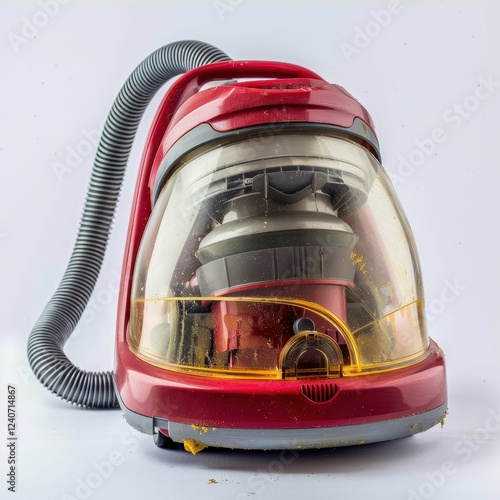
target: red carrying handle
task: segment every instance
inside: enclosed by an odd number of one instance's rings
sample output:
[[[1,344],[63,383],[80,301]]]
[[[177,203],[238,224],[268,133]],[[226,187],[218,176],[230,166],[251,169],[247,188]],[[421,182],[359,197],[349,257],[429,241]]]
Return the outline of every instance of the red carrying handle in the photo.
[[[241,78],[306,78],[318,80],[323,80],[319,75],[303,67],[287,63],[270,61],[223,61],[209,64],[199,67],[187,72],[178,79],[174,85],[176,91],[167,93],[168,102],[162,104],[166,104],[167,116],[171,116],[185,101],[200,91],[202,86],[211,81],[236,79]]]
[[[236,79],[241,78],[302,78],[318,80],[324,80],[319,75],[303,67],[287,63],[270,61],[231,61],[213,63],[201,66],[187,72],[180,76],[167,92],[160,105],[151,126],[141,164],[143,175],[148,176],[157,150],[175,112],[185,101],[200,91],[203,85],[211,81]]]

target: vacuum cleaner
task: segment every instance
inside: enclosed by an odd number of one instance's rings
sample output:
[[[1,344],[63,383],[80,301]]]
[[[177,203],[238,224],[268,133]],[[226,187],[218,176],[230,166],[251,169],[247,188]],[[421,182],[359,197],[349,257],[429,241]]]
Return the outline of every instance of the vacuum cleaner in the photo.
[[[378,141],[369,112],[341,86],[329,83],[307,68],[280,62],[231,60],[225,53],[205,43],[184,40],[164,46],[145,59],[130,75],[113,104],[100,139],[75,246],[61,282],[33,328],[28,341],[28,361],[41,383],[62,399],[84,408],[121,408],[129,425],[152,436],[159,448],[183,447],[194,454],[206,447],[249,449],[304,449],[366,444],[410,436],[444,421],[447,410],[446,376],[443,352],[427,335],[421,270],[412,232],[386,172],[382,168]],[[89,373],[72,364],[62,350],[84,311],[98,278],[129,154],[141,117],[154,94],[172,77],[179,76],[165,94],[151,126],[140,165],[125,250],[118,306],[114,371]]]

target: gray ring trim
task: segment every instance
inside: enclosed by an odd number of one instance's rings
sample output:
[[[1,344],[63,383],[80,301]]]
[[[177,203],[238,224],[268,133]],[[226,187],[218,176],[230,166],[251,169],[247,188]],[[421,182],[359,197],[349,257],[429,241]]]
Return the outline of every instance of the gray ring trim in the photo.
[[[348,128],[316,122],[284,122],[279,124],[271,123],[237,129],[229,132],[217,132],[207,123],[202,123],[177,140],[162,160],[155,179],[152,198],[152,204],[154,205],[164,184],[165,178],[173,166],[180,158],[198,147],[214,141],[240,136],[255,134],[263,131],[268,132],[293,132],[294,130],[307,128],[318,131],[333,131],[342,132],[363,139],[375,149],[377,161],[381,160],[378,140],[369,126],[359,118],[355,118],[352,125]]]
[[[245,449],[312,449],[338,447],[387,441],[410,436],[428,429],[442,421],[446,414],[447,408],[447,403],[425,413],[402,418],[382,421],[373,423],[346,426],[294,429],[245,429],[201,427],[169,422],[168,427],[169,435],[174,441],[183,442],[187,439],[193,439],[208,446]]]

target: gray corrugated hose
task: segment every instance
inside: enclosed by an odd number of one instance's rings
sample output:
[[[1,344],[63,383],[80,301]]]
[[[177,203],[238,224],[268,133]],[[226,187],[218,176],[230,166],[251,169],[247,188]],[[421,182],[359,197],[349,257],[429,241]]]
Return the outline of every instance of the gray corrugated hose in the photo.
[[[87,372],[74,365],[63,352],[64,345],[76,326],[90,298],[100,271],[129,155],[139,123],[147,106],[158,89],[170,78],[202,65],[230,59],[226,54],[212,46],[198,41],[180,41],[160,48],[143,61],[131,74],[117,96],[108,117],[98,146],[76,242],[68,265],[60,284],[31,331],[28,342],[28,358],[33,371],[42,384],[61,398],[79,406],[93,408],[110,408],[118,406],[112,380],[112,372]]]

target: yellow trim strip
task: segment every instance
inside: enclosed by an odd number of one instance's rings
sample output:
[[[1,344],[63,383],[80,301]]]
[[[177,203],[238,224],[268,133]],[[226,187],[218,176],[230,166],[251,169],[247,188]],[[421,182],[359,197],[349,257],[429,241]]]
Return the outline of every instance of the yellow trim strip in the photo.
[[[350,354],[351,361],[350,365],[343,365],[343,376],[367,375],[391,371],[415,364],[426,358],[430,353],[428,347],[410,355],[395,360],[366,364],[361,367],[359,350],[354,339],[354,334],[342,320],[323,306],[300,299],[293,299],[269,297],[160,297],[152,299],[134,299],[133,303],[172,301],[235,302],[261,302],[300,307],[312,311],[335,326],[344,338]],[[210,367],[179,365],[162,361],[155,362],[153,358],[145,355],[131,345],[129,340],[129,346],[133,353],[142,360],[154,366],[180,373],[215,377],[231,379],[242,378],[282,380],[282,373],[280,369],[238,370],[233,369],[229,370],[225,369]],[[413,304],[422,303],[424,300],[417,300],[391,312],[355,331],[355,333],[378,321],[393,314],[397,311],[405,308]]]
[[[351,371],[361,371],[360,360],[360,354],[353,335],[349,328],[341,319],[326,308],[318,304],[299,299],[291,299],[271,297],[246,297],[163,297],[152,299],[135,299],[131,302],[140,303],[166,301],[193,301],[216,302],[250,302],[254,303],[259,302],[270,303],[293,306],[303,308],[311,311],[334,325],[345,340],[349,351],[351,362]]]

